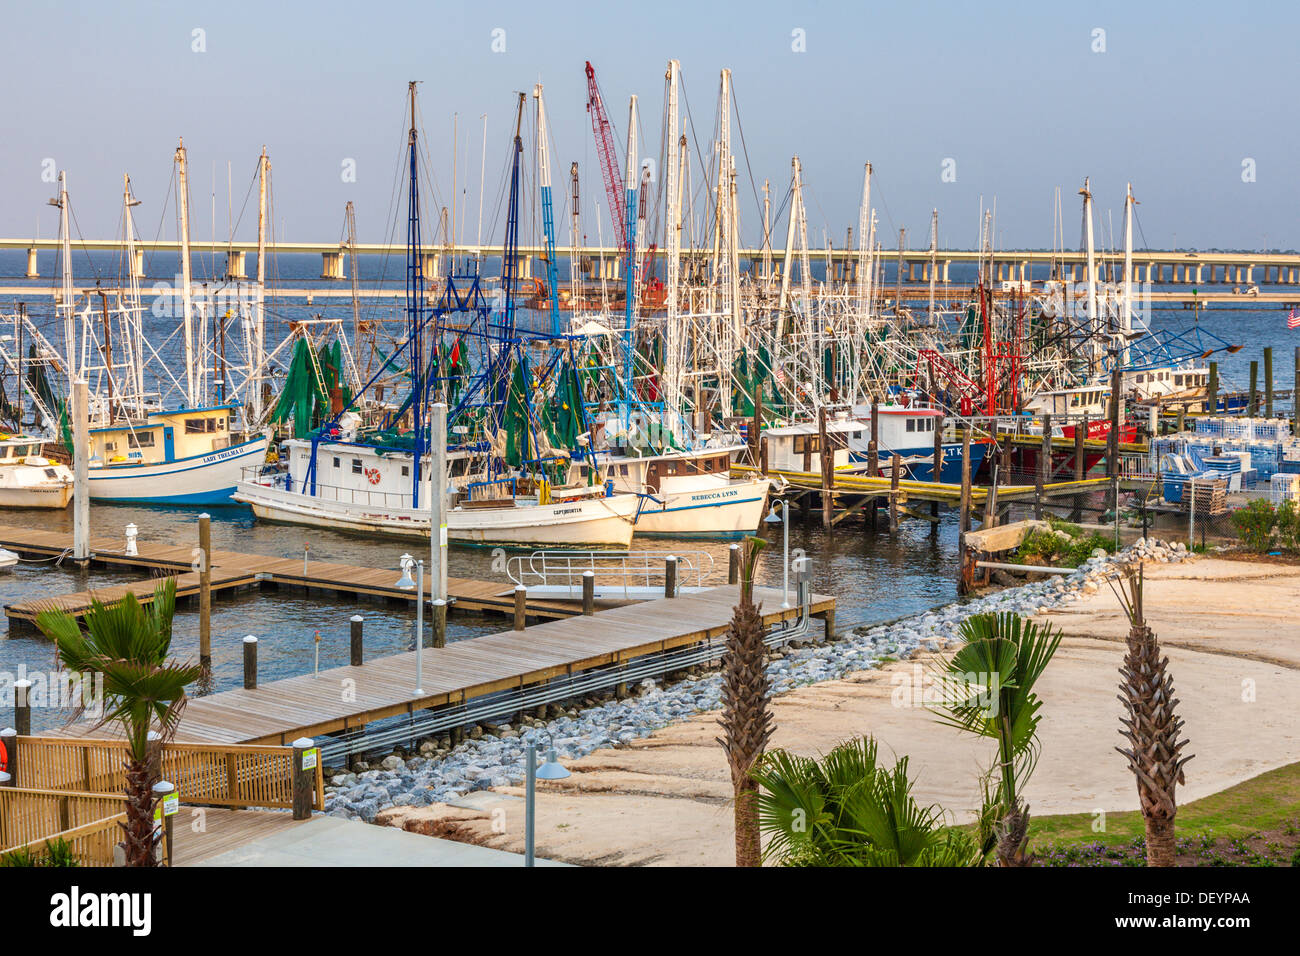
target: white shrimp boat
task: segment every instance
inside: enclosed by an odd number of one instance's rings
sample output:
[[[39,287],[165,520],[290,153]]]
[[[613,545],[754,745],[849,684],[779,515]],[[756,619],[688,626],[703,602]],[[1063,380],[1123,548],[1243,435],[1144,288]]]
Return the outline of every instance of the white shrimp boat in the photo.
[[[122,422],[90,429],[89,491],[92,500],[183,505],[228,505],[244,468],[264,464],[269,439],[263,434],[239,441],[230,428],[236,409],[232,404],[204,408],[154,412],[138,422]]]
[[[312,442],[303,440],[286,441],[287,467],[269,474],[265,469],[250,469],[237,487],[233,500],[250,506],[259,520],[395,536],[429,538],[430,530],[429,507],[412,507],[411,453],[344,442],[318,442],[313,470]],[[451,481],[446,513],[448,540],[465,544],[513,546],[559,545],[627,548],[631,541],[640,500],[636,494],[611,494],[602,486],[549,487],[543,495],[529,496],[509,493],[510,480],[478,480],[462,471],[469,459],[451,455]]]
[[[0,437],[0,507],[63,509],[71,502],[73,488],[73,474],[67,466],[42,458],[43,440],[25,435]]]
[[[683,537],[738,537],[757,532],[766,507],[770,481],[764,478],[730,479],[729,472],[733,453],[740,448],[718,448],[658,455],[601,457],[601,463],[607,482],[611,482],[615,491],[645,495],[634,528],[637,535]]]

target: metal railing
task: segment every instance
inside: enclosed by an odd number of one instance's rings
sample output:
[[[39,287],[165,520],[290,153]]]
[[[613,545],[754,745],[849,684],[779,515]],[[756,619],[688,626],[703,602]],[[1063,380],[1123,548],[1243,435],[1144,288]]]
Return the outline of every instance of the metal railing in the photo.
[[[389,509],[411,510],[411,494],[407,493],[377,491],[333,485],[317,481],[314,486],[314,494],[310,496],[316,500]],[[266,466],[251,466],[241,469],[242,481],[275,490],[288,492],[301,491],[303,483],[293,481],[286,470],[268,471]]]
[[[581,600],[584,574],[593,572],[598,597],[605,599],[633,599],[662,596],[665,583],[667,558],[676,557],[678,593],[703,589],[707,578],[712,574],[714,562],[710,553],[700,551],[576,551],[543,550],[508,558],[506,575],[515,584],[527,588],[530,593],[542,594],[558,599]]]
[[[546,704],[569,700],[617,686],[663,675],[720,659],[724,651],[726,633],[687,647],[644,655],[625,662],[594,668],[527,687],[483,696],[460,705],[425,711],[382,728],[372,724],[361,730],[334,735],[319,744],[323,761],[337,762],[351,754],[377,750],[463,726],[519,713]],[[770,628],[764,639],[765,646],[776,647],[807,638],[811,631],[811,589],[810,560],[805,557],[796,564],[797,596],[800,614],[796,621],[782,621]]]

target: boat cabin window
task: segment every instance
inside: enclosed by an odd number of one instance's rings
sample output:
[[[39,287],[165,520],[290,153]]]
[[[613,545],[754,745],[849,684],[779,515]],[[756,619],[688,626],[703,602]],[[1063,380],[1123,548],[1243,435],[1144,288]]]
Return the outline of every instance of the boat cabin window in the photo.
[[[401,474],[404,478],[409,476],[409,465],[401,465]]]
[[[915,432],[916,428],[917,420],[909,418],[906,421],[906,432]]]
[[[353,474],[362,474],[362,463],[360,459],[353,458],[351,462],[351,470]]]
[[[114,451],[116,447],[115,442],[109,441],[105,441],[105,450],[109,452]]]
[[[54,479],[58,477],[57,471],[52,468],[45,468],[44,472],[47,478]]]
[[[622,476],[627,476],[629,472],[627,464],[622,464],[624,465],[620,465],[619,474]]]
[[[185,419],[185,434],[192,434],[213,433],[224,429],[225,419],[219,418],[199,418],[195,419]]]
[[[340,459],[337,457],[333,457],[333,468],[340,468]]]
[[[793,438],[793,450],[794,454],[815,453],[819,451],[819,435],[795,435]]]
[[[141,448],[154,447],[155,443],[155,436],[153,431],[142,431],[128,433],[128,446],[134,448]]]

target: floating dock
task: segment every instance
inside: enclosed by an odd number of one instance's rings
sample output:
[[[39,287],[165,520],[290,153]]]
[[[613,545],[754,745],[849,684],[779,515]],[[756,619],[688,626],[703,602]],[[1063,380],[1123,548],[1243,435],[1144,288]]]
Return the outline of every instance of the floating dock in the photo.
[[[211,593],[246,588],[294,587],[324,591],[347,597],[366,597],[414,603],[415,591],[396,588],[397,569],[370,568],[325,561],[255,555],[214,549],[211,555]],[[178,599],[199,596],[199,574],[193,570],[197,549],[140,542],[137,555],[127,555],[120,541],[92,536],[90,542],[91,564],[143,571],[155,577],[75,593],[31,599],[4,606],[8,621],[30,623],[44,609],[58,609],[79,617],[97,600],[107,604],[132,593],[143,602],[149,601],[160,578],[175,577]],[[448,595],[455,610],[514,613],[514,584],[448,577]],[[0,525],[0,546],[26,557],[54,558],[71,553],[71,536],[67,533]],[[541,619],[559,619],[580,613],[581,607],[573,602],[528,597],[526,614]],[[626,602],[596,601],[597,608],[610,608]],[[432,599],[432,579],[425,580],[425,598]]]
[[[290,744],[294,739],[354,730],[372,722],[434,708],[457,707],[491,695],[545,685],[549,681],[721,638],[727,630],[740,589],[734,584],[690,594],[627,605],[595,613],[448,643],[444,648],[423,648],[422,686],[416,691],[416,651],[411,651],[261,684],[256,688],[225,691],[188,700],[175,736],[178,742],[237,744]],[[800,617],[801,607],[784,606],[780,589],[754,588],[766,627]],[[822,618],[833,630],[835,598],[812,594],[808,608],[810,616]],[[84,723],[54,733],[60,736],[103,736],[106,730]]]

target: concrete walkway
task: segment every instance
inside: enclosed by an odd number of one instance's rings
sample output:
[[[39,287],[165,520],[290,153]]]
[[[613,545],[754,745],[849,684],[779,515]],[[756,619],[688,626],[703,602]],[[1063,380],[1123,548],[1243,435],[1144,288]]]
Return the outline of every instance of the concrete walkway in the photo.
[[[521,854],[430,837],[393,828],[325,816],[315,816],[290,828],[265,835],[243,845],[192,864],[198,866],[301,866],[354,867],[358,866],[519,867],[524,864]],[[566,864],[537,859],[538,866],[562,866]]]

